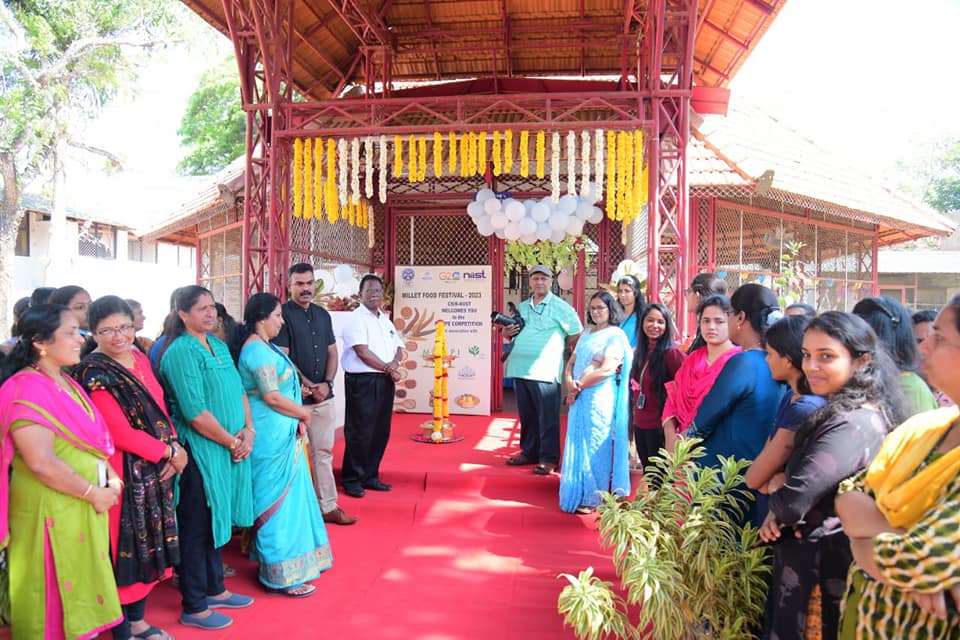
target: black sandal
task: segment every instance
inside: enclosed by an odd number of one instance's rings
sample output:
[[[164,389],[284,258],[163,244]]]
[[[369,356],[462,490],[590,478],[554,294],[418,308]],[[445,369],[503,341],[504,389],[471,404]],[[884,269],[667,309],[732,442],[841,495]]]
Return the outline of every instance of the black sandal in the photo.
[[[539,475],[548,475],[555,471],[558,466],[552,463],[540,463],[533,469],[533,473]]]

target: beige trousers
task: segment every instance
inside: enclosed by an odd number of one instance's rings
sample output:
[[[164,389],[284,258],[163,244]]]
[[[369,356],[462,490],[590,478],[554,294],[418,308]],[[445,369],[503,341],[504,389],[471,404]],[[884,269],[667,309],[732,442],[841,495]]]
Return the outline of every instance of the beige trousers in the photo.
[[[323,513],[328,513],[337,507],[338,496],[335,478],[333,472],[333,451],[336,428],[335,404],[333,398],[318,404],[310,405],[311,417],[308,429],[308,447],[312,470],[312,477],[316,493]]]

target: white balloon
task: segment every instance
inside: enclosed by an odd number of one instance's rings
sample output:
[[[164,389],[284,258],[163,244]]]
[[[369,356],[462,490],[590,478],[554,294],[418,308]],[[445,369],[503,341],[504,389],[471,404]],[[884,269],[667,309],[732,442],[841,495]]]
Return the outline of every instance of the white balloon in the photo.
[[[532,200],[525,200],[527,201],[523,201],[523,203],[525,210],[526,214],[529,216],[531,212],[533,207],[536,203],[536,201]]]
[[[475,201],[482,204],[491,199],[495,199],[495,192],[489,188],[485,188],[478,191],[475,197]]]
[[[485,213],[484,207],[482,203],[474,201],[469,203],[466,208],[468,214],[473,218],[477,218]]]
[[[550,218],[551,212],[550,206],[541,202],[533,204],[530,215],[535,222],[545,222]]]
[[[502,211],[499,210],[490,216],[490,221],[494,229],[503,229],[507,225],[509,221],[506,214]]]
[[[548,222],[550,226],[553,230],[565,230],[569,216],[556,210],[551,215]]]
[[[333,288],[335,283],[333,274],[329,271],[321,269],[314,270],[314,277],[317,284],[317,293],[330,292]],[[321,290],[320,283],[323,282],[323,286]]]
[[[551,241],[556,242],[561,242],[565,239],[566,235],[565,229],[553,229],[551,235]]]
[[[592,181],[589,181],[586,186],[581,189],[580,198],[582,202],[587,202],[590,204],[594,204],[598,200],[597,195],[596,183]]]
[[[552,230],[547,222],[541,222],[537,224],[537,228],[536,235],[538,240],[545,241],[550,239],[552,234]]]
[[[577,197],[570,194],[561,196],[557,204],[556,209],[566,214],[572,214],[576,209],[578,202]]]
[[[538,239],[536,233],[532,234],[524,234],[520,236],[520,241],[526,244],[535,244]]]
[[[504,231],[506,239],[509,240],[514,241],[519,239],[521,235],[521,231],[518,222],[511,222],[505,227]]]
[[[587,218],[587,222],[594,224],[599,223],[603,218],[603,211],[599,207],[593,206],[592,211],[590,217]]]
[[[348,265],[338,265],[333,272],[334,280],[338,283],[343,283],[351,281],[353,277],[353,271]]]
[[[503,228],[498,228],[494,230],[494,233],[498,239],[505,239],[505,232]]]
[[[529,217],[523,217],[518,223],[521,230],[522,235],[535,235],[537,231],[537,222]]]
[[[508,199],[504,204],[503,208],[507,215],[508,219],[515,222],[518,221],[524,217],[526,212],[522,203],[513,199]]]
[[[491,215],[501,210],[501,204],[499,200],[495,198],[487,199],[483,204],[484,210]]]
[[[593,208],[591,203],[585,202],[580,202],[577,206],[574,212],[577,218],[584,221],[588,220],[591,214]]]
[[[477,231],[483,236],[489,236],[494,233],[494,229],[488,217],[483,217],[476,220]]]
[[[560,288],[567,290],[572,289],[573,285],[573,275],[570,269],[565,268],[560,271],[557,278],[557,282]]]
[[[334,293],[339,296],[344,297],[349,297],[358,292],[358,289],[354,282],[350,281],[346,282],[338,282],[334,288]]]
[[[565,229],[568,234],[576,236],[581,234],[584,226],[584,221],[575,216],[569,216],[567,225]]]

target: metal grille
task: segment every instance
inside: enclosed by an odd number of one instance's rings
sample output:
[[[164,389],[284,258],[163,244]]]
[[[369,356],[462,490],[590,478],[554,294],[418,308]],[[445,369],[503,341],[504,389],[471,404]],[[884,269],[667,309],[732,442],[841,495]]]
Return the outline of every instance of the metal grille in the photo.
[[[472,221],[466,214],[439,215],[419,216],[415,214],[398,215],[396,219],[396,265],[413,265],[417,266],[438,265],[489,265],[488,239],[477,232]]]
[[[91,222],[85,222],[80,226],[78,240],[78,251],[80,256],[107,259],[116,259],[116,231],[114,227]]]
[[[199,283],[211,291],[216,301],[223,303],[231,314],[238,318],[242,310],[241,266],[242,262],[241,248],[242,244],[242,228],[237,227],[216,233],[200,239],[199,268]]]
[[[369,267],[370,255],[368,229],[350,225],[347,220],[341,219],[331,225],[325,217],[308,219],[299,218],[291,218],[290,233],[290,258],[291,264],[299,262],[315,263],[321,260],[331,260],[337,263],[349,263]]]

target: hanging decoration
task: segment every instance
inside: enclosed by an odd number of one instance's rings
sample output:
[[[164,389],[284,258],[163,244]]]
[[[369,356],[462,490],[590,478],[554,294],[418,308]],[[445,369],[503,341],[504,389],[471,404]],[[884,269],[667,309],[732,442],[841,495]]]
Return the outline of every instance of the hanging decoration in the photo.
[[[389,174],[415,184],[427,180],[428,165],[436,178],[457,173],[462,177],[485,176],[489,166],[493,176],[518,174],[529,178],[532,163],[536,177],[545,179],[547,157],[547,131],[537,131],[531,159],[530,131],[522,130],[515,150],[512,130],[479,132],[394,136],[392,152],[387,135],[346,138],[301,138],[292,140],[291,213],[299,218],[325,217],[330,224],[343,218],[353,225],[369,228],[369,200],[374,194],[374,173],[379,172],[377,199],[386,204]],[[648,200],[649,170],[644,158],[645,138],[641,130],[617,131],[598,129],[566,132],[566,149],[561,148],[561,131],[550,131],[550,192],[545,217],[537,219],[531,213],[541,202],[491,204],[483,212],[491,222],[489,229],[477,228],[511,240],[544,241],[576,234],[566,229],[577,226],[571,217],[586,223],[605,193],[605,214],[612,220],[628,224],[635,220]],[[565,153],[566,161],[563,173],[560,166]],[[558,209],[564,216],[554,216]]]

